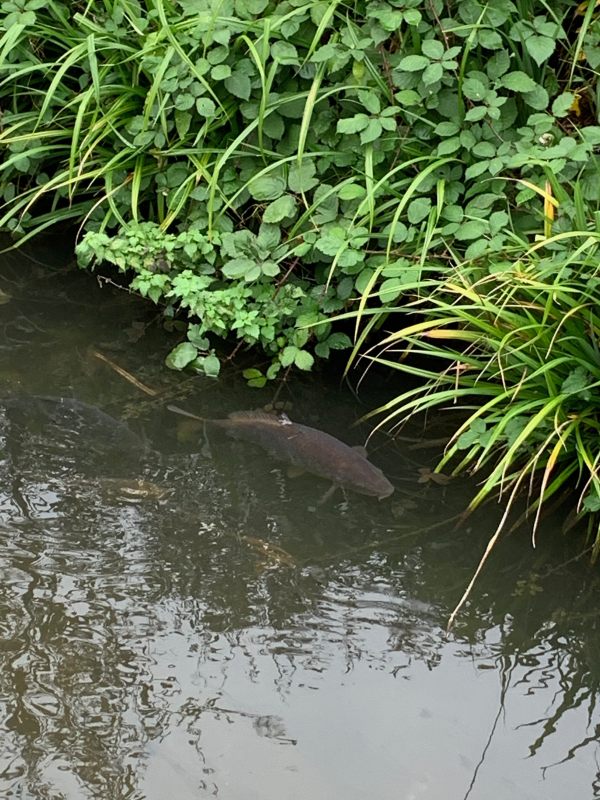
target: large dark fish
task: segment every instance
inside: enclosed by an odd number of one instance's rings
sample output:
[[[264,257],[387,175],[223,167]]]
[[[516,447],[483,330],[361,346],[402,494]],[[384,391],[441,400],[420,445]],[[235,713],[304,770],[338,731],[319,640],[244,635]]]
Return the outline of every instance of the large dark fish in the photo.
[[[233,438],[257,444],[275,458],[296,468],[330,480],[334,485],[350,489],[356,492],[382,499],[392,494],[395,489],[381,470],[369,462],[362,448],[353,448],[326,432],[290,421],[285,415],[278,416],[261,411],[247,411],[233,412],[225,419],[204,419],[188,413],[174,406],[168,406],[171,410],[202,421],[206,424],[223,429]]]
[[[77,448],[84,455],[92,453],[100,453],[108,455],[117,452],[141,455],[146,446],[144,441],[139,437],[123,422],[109,415],[97,407],[73,398],[35,395],[15,395],[10,397],[0,398],[0,413],[8,412],[11,419],[22,429],[27,429],[39,439],[46,439],[58,442],[64,449]]]

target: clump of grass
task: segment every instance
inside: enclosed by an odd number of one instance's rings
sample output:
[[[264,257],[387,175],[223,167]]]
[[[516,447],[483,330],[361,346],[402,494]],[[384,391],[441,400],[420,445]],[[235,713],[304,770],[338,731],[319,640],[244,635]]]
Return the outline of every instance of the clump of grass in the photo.
[[[587,519],[588,534],[593,540],[592,559],[600,553],[600,267],[598,256],[600,233],[574,232],[555,236],[529,249],[519,260],[498,262],[490,269],[460,263],[445,274],[423,278],[413,286],[414,300],[391,311],[399,327],[363,356],[392,369],[420,375],[424,382],[376,410],[385,415],[381,424],[399,424],[415,413],[444,408],[460,409],[468,416],[455,432],[437,469],[486,475],[469,507],[471,511],[493,495],[506,505],[502,520],[482,559],[480,569],[506,523],[518,494],[529,492],[529,513],[533,520],[532,538],[535,545],[542,507],[566,489],[575,489],[566,493],[568,507]],[[564,249],[567,242],[576,243],[569,252]]]

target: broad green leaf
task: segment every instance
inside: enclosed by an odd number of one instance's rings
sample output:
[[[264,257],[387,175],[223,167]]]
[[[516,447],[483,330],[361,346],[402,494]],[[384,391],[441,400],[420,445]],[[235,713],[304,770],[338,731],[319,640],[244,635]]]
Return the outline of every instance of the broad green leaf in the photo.
[[[225,64],[220,64],[213,67],[211,71],[211,78],[214,80],[223,80],[230,77],[232,73],[230,66]]]
[[[420,55],[410,55],[405,57],[399,62],[398,67],[401,70],[411,72],[415,72],[424,71],[431,61],[427,57]]]
[[[434,84],[439,81],[440,81],[443,75],[443,68],[441,64],[436,62],[437,63],[432,63],[427,66],[423,73],[422,78],[423,83],[427,86]]]
[[[305,371],[309,371],[314,364],[314,358],[311,353],[305,350],[297,350],[294,357],[294,362],[296,366],[300,369]]]
[[[600,494],[594,493],[590,493],[584,498],[582,506],[585,511],[592,513],[596,513],[600,512]]]
[[[442,213],[442,217],[446,220],[459,223],[462,221],[464,214],[463,209],[460,205],[452,204],[447,204],[443,209]]]
[[[269,260],[261,263],[261,270],[263,274],[269,277],[274,277],[280,274],[281,270],[278,264],[273,261]]]
[[[399,105],[408,107],[416,105],[421,102],[421,98],[418,92],[411,89],[408,89],[397,92],[394,96]]]
[[[315,188],[312,199],[315,209],[311,216],[312,222],[319,226],[327,223],[336,221],[339,213],[339,200],[335,193],[331,193],[334,187],[329,184],[323,183],[319,183],[319,185]]]
[[[174,104],[176,109],[182,111],[186,111],[190,109],[194,106],[195,100],[194,96],[190,93],[180,92],[175,98],[175,102]]]
[[[202,332],[201,326],[196,324],[190,324],[186,334],[189,341],[199,350],[207,350],[210,345],[210,341]]]
[[[487,91],[486,87],[480,80],[473,78],[466,78],[462,85],[463,94],[470,99],[476,101],[480,101],[485,98]]]
[[[476,239],[484,235],[488,230],[488,223],[483,220],[470,220],[462,223],[459,227],[456,233],[456,238],[462,241]]]
[[[274,200],[278,198],[285,192],[286,186],[286,181],[282,176],[268,173],[251,180],[248,186],[248,190],[251,196],[256,200],[261,201]]]
[[[477,106],[468,110],[465,115],[465,121],[478,121],[484,118],[488,112],[485,106]]]
[[[438,40],[432,39],[428,39],[422,42],[421,48],[424,55],[431,59],[439,60],[444,56],[444,45]]]
[[[204,373],[207,377],[211,377],[215,378],[219,376],[221,365],[220,361],[216,355],[210,354],[204,358],[203,365],[203,369]]]
[[[362,144],[366,144],[376,140],[382,135],[382,124],[378,118],[372,118],[365,129],[360,134],[360,139]]]
[[[547,109],[549,104],[549,95],[545,88],[537,84],[533,91],[523,94],[523,98],[527,105],[534,109],[542,111]]]
[[[270,224],[264,221],[260,226],[256,242],[259,247],[267,250],[270,252],[274,250],[281,241],[281,230],[279,226],[275,224]]]
[[[284,348],[279,357],[283,367],[287,367],[294,363],[294,361],[299,350],[296,346],[289,345]]]
[[[298,53],[296,47],[291,43],[283,41],[276,41],[271,46],[271,55],[273,59],[277,59],[281,64],[290,65],[297,65],[300,63]]]
[[[361,294],[365,291],[374,274],[374,270],[370,268],[366,268],[361,271],[358,276],[355,282],[355,287],[357,292]]]
[[[502,76],[499,82],[502,86],[512,91],[523,93],[534,91],[538,86],[532,78],[522,71],[513,71]]]
[[[318,239],[315,244],[319,251],[326,255],[332,256],[336,256],[340,250],[348,246],[343,230],[339,229],[334,229],[329,231]]]
[[[273,112],[266,116],[263,120],[262,128],[264,133],[268,136],[276,140],[279,140],[283,138],[285,131],[285,124],[280,115],[275,112]]]
[[[555,99],[552,104],[552,112],[555,117],[564,117],[568,115],[575,100],[575,95],[571,92],[564,92]]]
[[[422,14],[418,9],[414,8],[407,8],[403,13],[404,19],[407,25],[412,26],[418,26],[422,19]]]
[[[258,369],[246,369],[241,373],[248,382],[248,386],[252,386],[256,389],[262,389],[267,381],[267,376],[262,374],[262,372]]]
[[[235,71],[230,77],[225,79],[224,84],[227,90],[236,97],[245,100],[249,100],[251,93],[251,81],[248,75],[240,71]]]
[[[292,217],[296,211],[296,200],[292,195],[286,194],[280,197],[269,204],[266,208],[263,215],[263,221],[267,223],[278,223],[287,217]]]
[[[219,64],[226,60],[229,54],[229,48],[223,45],[219,45],[210,49],[207,54],[206,58],[211,65]]]
[[[465,258],[468,260],[473,260],[480,257],[489,251],[490,247],[490,241],[486,238],[482,238],[474,241],[465,249]]]
[[[505,50],[501,50],[493,55],[489,60],[488,58],[485,69],[487,74],[492,81],[496,80],[505,73],[506,73],[510,66],[510,58],[509,53]]]
[[[411,202],[408,207],[407,214],[408,219],[412,224],[416,224],[420,222],[428,216],[431,209],[431,199],[428,197],[419,197]]]
[[[259,376],[248,379],[248,386],[255,388],[262,388],[267,384],[268,376],[259,375]]]
[[[187,342],[183,342],[175,347],[167,356],[165,360],[165,363],[168,368],[175,370],[182,370],[196,358],[198,354],[197,348],[189,341]]]
[[[459,137],[453,137],[451,138],[442,140],[438,146],[437,151],[438,155],[448,155],[455,152],[459,150],[461,146],[461,142]]]
[[[440,136],[445,137],[453,136],[458,133],[460,129],[459,125],[455,122],[442,122],[437,125],[435,129],[435,133]]]
[[[496,148],[491,142],[487,141],[483,141],[478,143],[473,147],[472,151],[473,155],[479,158],[491,158],[495,156],[496,152]]]
[[[327,345],[332,349],[339,349],[337,350],[345,349],[352,346],[352,342],[349,336],[342,332],[333,332],[327,339]]]
[[[266,376],[267,380],[273,380],[278,375],[281,370],[281,362],[275,361],[267,368]]]
[[[238,14],[243,17],[255,17],[263,13],[263,11],[268,7],[269,0],[235,0],[235,9]]]
[[[461,450],[469,448],[476,444],[484,446],[491,432],[486,430],[487,427],[486,422],[480,419],[476,419],[471,424],[467,430],[461,434],[456,443],[457,449]]]
[[[476,178],[480,175],[487,171],[490,162],[484,159],[483,161],[478,161],[473,164],[465,170],[465,178],[470,181],[472,178]]]
[[[213,100],[207,97],[201,97],[196,100],[196,108],[198,112],[201,116],[208,117],[214,117],[216,110],[216,106]]]
[[[404,286],[404,281],[396,277],[394,278],[386,278],[381,284],[378,291],[380,301],[383,303],[391,303],[402,294]]]
[[[367,16],[375,18],[384,31],[392,32],[397,30],[401,26],[403,19],[403,15],[402,11],[393,9],[387,4],[382,4],[376,3],[367,11]]]
[[[338,192],[338,197],[342,200],[346,201],[363,198],[366,193],[365,187],[355,183],[349,183],[342,186]]]
[[[498,32],[489,28],[483,28],[478,31],[477,38],[479,44],[486,49],[497,50],[501,48],[503,43],[502,38]]]
[[[296,164],[289,168],[288,179],[288,184],[289,190],[295,193],[302,193],[308,191],[313,188],[320,182],[316,175],[316,168],[313,160],[304,159],[300,165]]]
[[[381,110],[381,105],[379,97],[377,94],[371,91],[358,91],[358,97],[361,104],[370,114],[379,114]]]
[[[355,117],[340,119],[337,123],[337,132],[344,134],[351,134],[359,132],[366,128],[369,123],[369,118],[366,114],[360,113],[353,116]]]
[[[190,128],[192,120],[192,114],[186,111],[181,111],[175,110],[175,124],[178,136],[182,139],[185,138]]]
[[[529,35],[525,37],[525,48],[540,67],[543,63],[548,60],[555,50],[556,42],[555,38],[537,35]]]
[[[492,236],[498,233],[506,227],[509,223],[510,217],[505,211],[495,211],[490,216],[488,221],[490,232]]]
[[[231,279],[246,278],[251,273],[255,272],[256,263],[254,260],[242,257],[229,260],[228,262],[223,265],[222,272],[224,276]]]
[[[155,134],[154,131],[143,131],[134,136],[133,144],[137,147],[145,147],[151,143],[154,139]]]

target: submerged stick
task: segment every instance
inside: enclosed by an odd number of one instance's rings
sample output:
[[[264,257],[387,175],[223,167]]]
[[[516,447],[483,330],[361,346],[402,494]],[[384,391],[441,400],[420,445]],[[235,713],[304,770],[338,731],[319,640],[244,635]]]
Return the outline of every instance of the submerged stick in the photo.
[[[158,395],[158,391],[147,386],[140,381],[133,375],[100,352],[96,350],[90,350],[91,355],[107,364],[109,366],[122,377],[147,395],[154,397]]]

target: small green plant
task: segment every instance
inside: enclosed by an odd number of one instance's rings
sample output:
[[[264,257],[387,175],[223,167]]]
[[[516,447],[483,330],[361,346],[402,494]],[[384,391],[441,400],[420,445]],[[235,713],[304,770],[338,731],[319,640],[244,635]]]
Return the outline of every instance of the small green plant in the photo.
[[[167,366],[179,370],[188,368],[217,378],[221,363],[208,336],[226,339],[232,336],[242,345],[261,348],[271,361],[264,372],[255,368],[248,371],[247,377],[252,386],[261,386],[278,375],[282,369],[293,365],[302,370],[309,370],[314,362],[314,354],[327,359],[331,350],[348,348],[352,342],[344,332],[331,332],[331,325],[321,310],[326,303],[321,295],[305,281],[296,280],[274,284],[269,279],[282,271],[278,263],[285,259],[286,251],[280,244],[278,227],[263,223],[257,235],[247,231],[217,235],[211,243],[207,237],[194,230],[178,234],[164,234],[155,223],[130,224],[121,234],[89,233],[76,248],[79,264],[84,267],[104,261],[115,265],[123,272],[134,272],[131,288],[162,306],[166,317],[173,318],[181,311],[186,312],[185,320],[200,320],[187,325],[186,340],[175,347],[167,358]],[[341,307],[341,302],[332,295],[329,308]],[[313,331],[309,326],[323,322]]]

